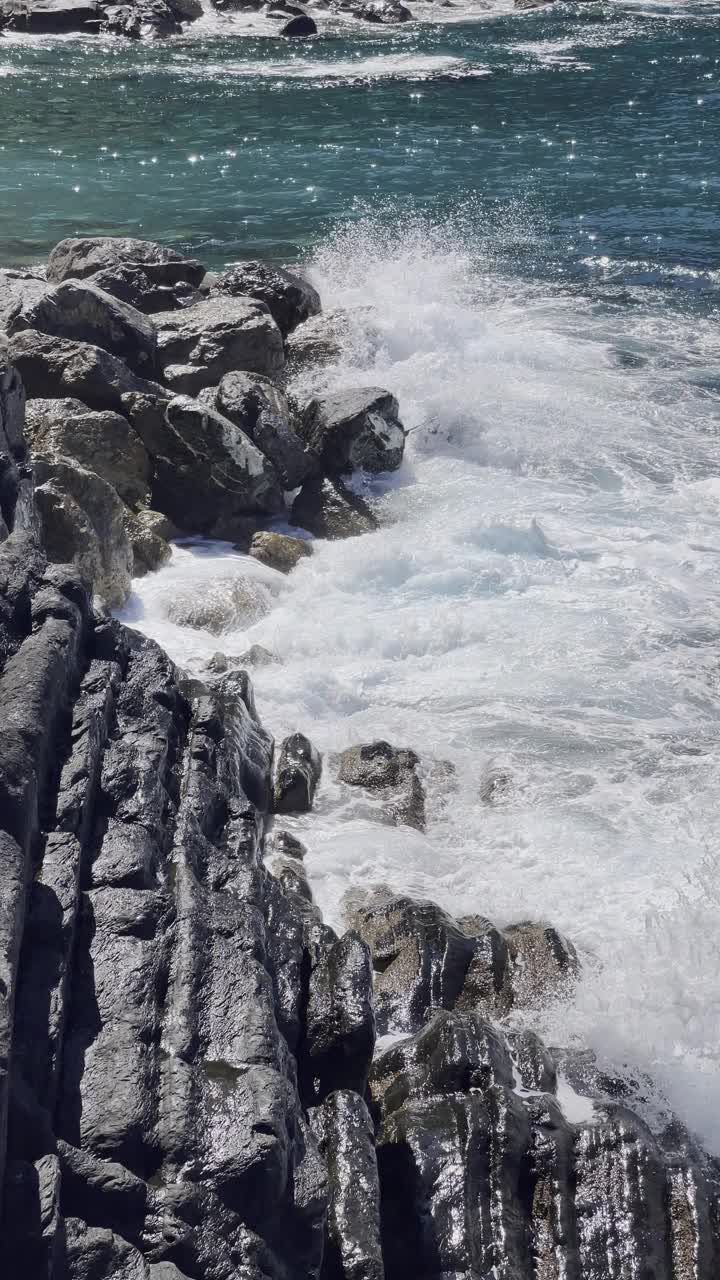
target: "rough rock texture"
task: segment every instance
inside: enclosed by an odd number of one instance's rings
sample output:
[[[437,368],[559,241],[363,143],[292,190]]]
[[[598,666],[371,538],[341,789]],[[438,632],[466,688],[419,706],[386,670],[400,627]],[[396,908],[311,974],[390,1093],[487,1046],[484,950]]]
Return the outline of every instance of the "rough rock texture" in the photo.
[[[133,570],[133,553],[126,523],[127,510],[112,486],[94,472],[82,467],[71,458],[35,453],[36,504],[40,514],[44,542],[49,559],[56,563],[74,563],[87,582],[110,607],[120,606],[129,594]]]
[[[149,496],[152,467],[147,451],[137,433],[123,416],[111,410],[92,411],[78,399],[37,399],[29,401],[26,410],[27,435],[33,451],[51,457],[64,456],[72,458],[83,466],[94,471],[115,488],[122,500],[132,507],[146,502]]]
[[[132,262],[125,262],[99,270],[91,277],[93,284],[108,294],[146,314],[151,314],[175,309],[201,299],[199,291],[187,280],[179,280],[171,284],[157,283],[144,265]],[[129,10],[138,18],[137,11]]]
[[[368,790],[381,800],[383,817],[397,825],[408,825],[422,832],[425,828],[425,792],[417,772],[419,759],[413,750],[393,748],[388,742],[380,741],[346,749],[338,758],[338,777],[341,782]]]
[[[244,433],[228,419],[188,397],[181,396],[173,399],[167,408],[166,423],[173,435],[165,441],[162,454],[156,461],[156,474],[153,489],[153,503],[181,528],[229,537],[234,537],[232,522],[235,517],[253,512],[275,513],[283,509],[282,494],[279,480],[271,464]]]
[[[163,370],[164,381],[177,393],[194,394],[206,387],[217,384],[226,373],[238,369],[270,375],[280,370],[285,362],[282,337],[268,309],[263,303],[247,298],[222,297],[208,298],[188,308],[155,315],[154,319],[158,332],[159,357]]]
[[[333,540],[357,536],[372,532],[378,528],[378,521],[368,504],[336,479],[314,478],[307,481],[296,498],[291,509],[291,522],[299,528],[303,528],[318,538]]]
[[[66,280],[43,294],[39,300],[26,307],[9,323],[10,334],[29,328],[56,337],[92,343],[121,358],[139,376],[152,378],[156,370],[157,335],[152,322],[135,308],[103,291],[92,281]]]
[[[249,554],[260,562],[287,574],[299,564],[301,560],[312,555],[312,545],[305,540],[273,532],[257,532],[251,542]]]
[[[419,1030],[432,1008],[479,1009],[489,1017],[506,1015],[512,1007],[532,1007],[565,993],[578,971],[578,959],[572,944],[549,926],[533,923],[511,926],[502,931],[481,915],[456,921],[434,903],[388,894],[370,894],[367,900],[350,904],[349,917],[354,928],[370,947],[376,972],[375,999],[378,1030],[382,1035],[393,1027],[410,1033]]]
[[[30,273],[13,270],[0,270],[0,333],[5,332],[11,319],[25,306],[30,306],[43,296],[48,286],[45,280]]]
[[[40,34],[73,31],[95,31],[100,15],[100,5],[92,0],[2,0],[0,7],[0,27],[6,24],[14,29],[33,32]]]
[[[349,1090],[339,1090],[331,1094],[322,1105],[311,1111],[311,1125],[328,1168],[329,1200],[327,1239],[322,1275],[326,1279],[341,1277],[345,1280],[384,1280],[380,1232],[380,1191],[372,1121],[366,1105],[358,1094]]]
[[[281,746],[276,769],[274,788],[274,810],[279,813],[297,813],[306,812],[311,809],[315,793],[322,771],[321,757],[310,741],[302,734],[296,733],[285,739]]]
[[[265,263],[253,261],[239,264],[219,276],[212,286],[212,293],[256,298],[267,306],[284,338],[300,324],[321,311],[321,301],[318,293],[307,281],[297,274]],[[284,29],[280,34],[295,34]],[[304,14],[298,13],[299,18],[306,18]],[[312,34],[304,31],[297,34]]]
[[[99,271],[126,265],[141,266],[147,277],[157,285],[171,287],[180,282],[186,282],[197,288],[205,273],[205,267],[196,260],[187,258],[176,251],[153,242],[129,237],[86,237],[65,239],[54,248],[48,260],[47,277],[49,282],[58,283],[70,278],[79,279],[95,275]]]
[[[339,474],[361,468],[374,472],[396,470],[402,462],[405,443],[405,431],[399,420],[398,402],[390,393],[376,388],[364,388],[346,391],[314,399],[304,409],[298,428],[310,451],[318,457],[325,472],[329,474]]]
[[[275,468],[285,490],[294,490],[317,470],[317,461],[307,450],[291,423],[288,401],[284,393],[268,379],[256,374],[233,372],[224,376],[218,387],[205,389],[198,398],[209,407],[217,410],[242,430],[266,456]]]

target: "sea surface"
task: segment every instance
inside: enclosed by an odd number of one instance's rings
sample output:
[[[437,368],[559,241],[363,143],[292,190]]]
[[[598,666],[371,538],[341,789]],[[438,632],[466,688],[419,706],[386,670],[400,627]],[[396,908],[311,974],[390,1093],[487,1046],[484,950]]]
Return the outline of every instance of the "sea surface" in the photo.
[[[339,361],[296,380],[295,393],[374,383],[395,392],[411,436],[400,473],[357,483],[381,498],[387,524],[378,534],[317,549],[288,579],[258,566],[225,544],[182,543],[168,568],[139,582],[124,617],[160,640],[183,665],[199,670],[214,650],[236,655],[259,642],[282,660],[255,672],[258,711],[275,736],[302,729],[326,753],[380,737],[415,748],[426,762],[430,819],[426,835],[382,825],[365,799],[339,791],[328,767],[314,814],[291,823],[306,842],[313,889],[330,922],[341,923],[343,894],[375,883],[433,898],[452,911],[483,913],[500,923],[543,917],[565,932],[579,948],[584,973],[571,1000],[526,1016],[553,1043],[589,1045],[602,1062],[634,1079],[650,1119],[668,1105],[720,1154],[720,3],[586,3],[515,14],[508,3],[445,8],[409,2],[421,21],[392,30],[324,20],[319,39],[290,46],[267,17],[205,18],[187,36],[150,45],[5,37],[0,42],[0,265],[33,264],[65,234],[131,233],[190,248],[215,268],[251,255],[304,264],[329,307],[348,308],[352,319]],[[179,601],[215,594],[223,601],[248,577],[257,607],[220,636],[172,624]],[[490,778],[506,783],[487,804]]]

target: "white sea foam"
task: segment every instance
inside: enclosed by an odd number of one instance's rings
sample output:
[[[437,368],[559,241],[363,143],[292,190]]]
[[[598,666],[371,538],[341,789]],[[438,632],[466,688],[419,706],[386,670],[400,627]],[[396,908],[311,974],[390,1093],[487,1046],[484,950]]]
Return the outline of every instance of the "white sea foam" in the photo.
[[[295,391],[368,383],[385,385],[397,395],[410,436],[403,470],[373,488],[382,493],[389,522],[380,533],[347,542],[324,544],[287,579],[276,578],[271,611],[248,628],[222,637],[220,648],[233,654],[261,642],[283,660],[256,673],[257,702],[265,723],[277,736],[302,728],[327,755],[351,743],[382,737],[418,749],[427,763],[430,819],[427,834],[381,825],[365,798],[335,784],[328,765],[314,814],[291,823],[310,847],[306,865],[318,900],[330,921],[340,924],[343,893],[375,882],[433,898],[452,911],[481,911],[501,924],[525,917],[549,919],[574,940],[584,973],[574,998],[561,1010],[538,1010],[533,1023],[556,1043],[577,1038],[610,1066],[651,1073],[675,1109],[720,1152],[720,905],[717,812],[720,789],[720,452],[716,399],[706,386],[716,362],[717,340],[710,323],[675,317],[649,295],[633,306],[522,286],[502,272],[503,232],[477,230],[470,216],[442,229],[412,219],[387,231],[371,218],[339,233],[319,254],[311,271],[328,307],[372,308],[371,336],[352,343],[336,367],[304,377]],[[164,618],[159,600],[183,575],[244,573],[247,560],[227,548],[180,549],[169,568],[140,581],[129,613],[187,666],[220,647],[217,637],[179,630]],[[499,768],[513,783],[496,804],[482,803],[482,779]],[[433,759],[453,762],[454,780],[432,771]],[[512,224],[505,245],[525,234]]]

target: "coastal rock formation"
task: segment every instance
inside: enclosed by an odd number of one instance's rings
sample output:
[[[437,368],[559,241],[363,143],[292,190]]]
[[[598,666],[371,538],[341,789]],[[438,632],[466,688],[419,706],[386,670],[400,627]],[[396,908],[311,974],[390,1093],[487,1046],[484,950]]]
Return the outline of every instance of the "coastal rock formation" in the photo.
[[[378,526],[378,521],[367,502],[347,488],[339,479],[323,478],[313,478],[306,482],[294,501],[290,513],[291,522],[319,538],[332,540],[358,536],[374,531]]]
[[[288,573],[299,564],[301,560],[312,555],[312,544],[305,540],[273,532],[259,532],[252,538],[249,553],[252,557],[263,563],[284,573]]]
[[[285,490],[291,491],[297,488],[318,469],[317,459],[308,452],[292,424],[288,401],[282,390],[269,380],[260,375],[236,371],[225,375],[216,388],[209,388],[199,394],[201,401],[216,409],[244,432],[266,456],[275,468]]]
[[[193,394],[208,386],[217,385],[225,374],[236,369],[271,375],[278,372],[284,364],[282,336],[265,304],[246,298],[212,297],[184,309],[154,315],[154,322],[157,327],[159,355],[165,383],[177,392]]]
[[[205,267],[196,260],[187,258],[175,250],[153,242],[130,237],[86,237],[64,239],[51,251],[47,267],[47,280],[54,284],[70,279],[82,279],[95,276],[99,273],[122,269],[141,269],[156,288],[173,288],[179,284],[197,287],[205,275]]]
[[[310,451],[317,456],[326,473],[339,474],[362,468],[372,472],[396,470],[401,465],[405,443],[405,431],[399,419],[398,401],[390,393],[376,388],[362,388],[337,393],[312,400],[304,410],[298,428]]]
[[[156,372],[157,336],[154,326],[140,311],[103,291],[92,280],[80,281],[69,279],[44,293],[38,301],[23,309],[8,325],[9,334],[30,329],[56,337],[90,342],[119,357],[139,376],[152,378]]]
[[[184,676],[154,642],[122,626],[93,601],[93,589],[112,599],[114,563],[164,543],[176,530],[148,500],[163,490],[184,521],[247,521],[246,506],[284,500],[277,466],[217,399],[177,397],[95,345],[26,331],[12,335],[10,347],[29,374],[34,471],[24,434],[25,394],[18,372],[0,358],[0,1170],[0,1254],[8,1280],[486,1280],[714,1280],[720,1272],[720,1168],[670,1114],[650,1126],[632,1108],[642,1089],[574,1048],[548,1047],[534,1031],[534,1010],[571,992],[581,965],[572,943],[545,921],[525,920],[499,928],[481,912],[456,919],[435,903],[368,887],[347,902],[348,930],[340,936],[325,923],[311,892],[315,860],[307,817],[316,795],[323,762],[304,733],[276,745],[260,721],[247,671],[218,653],[202,678]],[[344,751],[337,764],[342,782],[421,830],[425,801],[416,752],[380,741]],[[216,580],[217,591],[167,589],[167,620],[205,626],[267,605],[276,577],[248,561],[248,580]],[[352,517],[374,523],[339,480],[308,479],[296,501],[327,534]],[[239,415],[247,415],[246,396],[293,428],[282,392],[254,382],[236,388]],[[257,645],[239,663],[274,659]]]
[[[213,283],[211,294],[251,297],[265,304],[268,308],[284,338],[300,324],[321,311],[320,295],[308,282],[296,273],[255,261],[238,264],[222,274]],[[284,29],[280,34],[295,34]],[[298,11],[300,19],[306,16]]]

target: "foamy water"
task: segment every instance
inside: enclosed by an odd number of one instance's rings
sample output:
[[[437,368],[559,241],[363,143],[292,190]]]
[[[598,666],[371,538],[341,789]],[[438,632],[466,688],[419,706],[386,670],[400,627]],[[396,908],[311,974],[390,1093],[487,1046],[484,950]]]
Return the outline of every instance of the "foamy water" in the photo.
[[[650,1072],[673,1107],[719,1151],[717,1046],[720,1041],[720,901],[717,890],[720,678],[720,446],[713,376],[719,346],[711,321],[687,320],[649,293],[634,301],[506,281],[482,230],[465,224],[438,229],[418,220],[386,232],[372,219],[341,233],[317,254],[311,272],[327,306],[354,309],[358,323],[338,366],[305,375],[296,392],[374,382],[394,391],[410,434],[403,470],[372,485],[382,496],[387,525],[378,533],[344,543],[324,544],[287,579],[251,564],[227,546],[178,547],[170,567],[139,582],[127,618],[160,640],[181,663],[197,668],[217,648],[231,655],[262,643],[282,661],[254,673],[259,711],[274,735],[306,731],[324,753],[380,737],[415,748],[423,758],[430,801],[428,834],[380,825],[366,798],[338,788],[327,766],[314,814],[290,823],[310,848],[307,863],[315,894],[329,921],[340,926],[344,893],[376,882],[434,899],[453,912],[483,912],[501,924],[529,917],[550,920],[573,940],[583,959],[583,977],[569,1008],[536,1011],[529,1019],[553,1041],[589,1044],[606,1064]],[[262,614],[218,636],[169,622],[167,602],[250,574],[266,593]],[[481,802],[482,781],[496,770],[510,776],[511,788],[494,806]],[[432,766],[452,761],[454,780]]]

